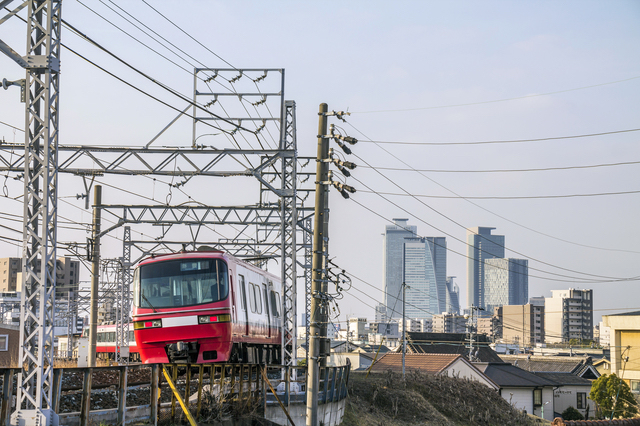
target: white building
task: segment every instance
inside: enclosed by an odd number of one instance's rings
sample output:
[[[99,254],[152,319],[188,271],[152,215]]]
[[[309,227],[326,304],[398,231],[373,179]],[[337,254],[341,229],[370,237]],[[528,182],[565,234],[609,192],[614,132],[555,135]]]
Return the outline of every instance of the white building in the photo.
[[[568,290],[552,290],[552,297],[545,299],[545,339],[547,343],[554,343],[567,342],[572,339],[583,340],[589,340],[593,339],[593,311],[592,290],[566,289]]]
[[[360,318],[357,317],[353,318],[349,318],[348,321],[348,329],[347,329],[349,341],[361,341],[363,342],[368,340],[369,327],[366,318]]]
[[[604,325],[603,321],[600,321],[598,326],[599,330],[599,345],[606,348],[610,347],[610,335],[611,331],[610,327]]]
[[[467,319],[463,316],[445,312],[438,315],[434,315],[432,319],[433,320],[432,331],[435,333],[466,333]]]

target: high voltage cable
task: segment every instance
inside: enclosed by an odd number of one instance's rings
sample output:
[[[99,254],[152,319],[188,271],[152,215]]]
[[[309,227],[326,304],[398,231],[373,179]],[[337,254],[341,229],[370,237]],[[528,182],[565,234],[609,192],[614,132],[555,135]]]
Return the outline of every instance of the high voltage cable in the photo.
[[[237,68],[217,54],[211,50],[206,46],[192,36],[164,15],[152,6],[146,1],[142,0],[143,4],[144,3],[158,14],[186,35],[208,51],[219,59],[221,60],[232,68],[237,70]]]
[[[620,249],[603,248],[579,243],[574,242],[550,235],[518,223],[494,212],[468,199],[463,197],[459,194],[443,185],[421,172],[417,172],[426,179],[456,196],[461,198],[478,208],[479,208],[487,212],[508,222],[543,236],[577,246],[607,251],[613,251],[635,253],[640,253],[636,251]],[[379,144],[375,144],[381,149],[388,154],[408,167],[412,168],[409,164]],[[352,124],[347,122],[352,128],[367,139],[371,140],[370,138]]]
[[[86,40],[121,63],[150,81],[174,95],[178,97],[182,100],[212,116],[217,118],[239,129],[255,134],[254,132],[240,125],[236,124],[225,118],[213,113],[177,91],[162,83],[136,68],[107,49],[70,24],[63,20],[63,23],[78,35]],[[230,132],[221,128],[211,125],[210,126],[229,134]],[[72,52],[89,62],[91,62],[74,51]],[[66,49],[72,50],[67,47],[63,45]],[[101,68],[104,72],[109,72],[105,70]],[[113,76],[110,72],[109,74]]]
[[[600,136],[640,131],[640,127],[635,129],[631,129],[587,134],[566,136],[539,138],[529,139],[507,140],[482,141],[462,142],[415,142],[393,141],[381,141],[371,140],[359,141],[364,142],[379,144],[415,145],[436,146],[470,145],[496,144],[521,143],[547,141],[581,138]]]
[[[175,55],[194,68],[198,68],[193,64],[181,56],[144,30],[107,4],[102,0],[98,0],[104,5],[150,38]],[[175,48],[205,68],[204,64],[175,45],[159,34],[148,26],[143,23],[121,7],[115,4],[112,0],[107,0],[119,9],[161,38]],[[170,60],[148,46],[126,32],[119,27],[114,25],[118,29],[145,46],[165,59]],[[244,104],[246,100],[241,98],[241,103],[248,115],[250,115]],[[206,80],[199,77],[197,77],[209,87],[211,92],[213,92]],[[237,91],[233,90],[233,85],[231,89],[224,87],[229,91],[237,94]],[[251,145],[241,132],[241,135],[253,150]],[[259,137],[257,139],[262,149],[264,149]],[[191,72],[182,67],[179,67],[191,74]],[[107,22],[111,23],[108,19]],[[172,60],[171,62],[175,64]]]
[[[379,171],[374,169],[379,174],[387,180],[407,194],[411,196],[425,206],[434,212],[462,228],[466,230],[468,229],[466,227],[432,207],[428,205],[418,198],[409,193],[408,191]],[[517,254],[538,262],[542,264],[570,272],[601,278],[620,280],[620,278],[605,276],[594,274],[586,273],[570,269],[557,266],[525,255],[512,249],[508,249]],[[432,227],[461,242],[467,246],[470,245],[466,242],[461,240],[439,229],[423,220],[418,218],[422,222]],[[399,207],[397,204],[392,202],[379,193],[376,192],[380,197],[393,204],[397,207]],[[371,191],[375,191],[365,184],[356,178],[353,178]],[[569,278],[575,278],[568,276],[549,272],[541,271],[552,275],[563,276]],[[368,162],[367,162],[356,154],[354,156],[370,166]],[[506,249],[508,248],[502,245],[502,248]],[[538,270],[535,267],[530,269]]]
[[[384,110],[366,111],[359,111],[351,112],[351,114],[381,113],[386,112],[400,112],[424,110],[447,108],[495,103],[510,101],[557,94],[586,89],[630,81],[640,78],[640,76],[635,76],[630,78],[608,82],[557,91],[543,93],[523,96],[510,98],[506,98],[494,100],[457,104],[415,108],[397,109]]]
[[[20,131],[24,133],[24,129],[21,129],[17,127],[2,121],[0,121],[0,124],[2,124],[14,129]]]
[[[426,172],[433,173],[500,173],[523,172],[555,171],[560,170],[586,169],[593,168],[608,167],[640,164],[640,161],[632,161],[628,162],[606,163],[591,165],[570,166],[538,168],[520,169],[501,169],[479,170],[456,170],[434,169],[397,168],[391,167],[367,166],[360,166],[363,168],[377,169],[381,170],[398,171]]]
[[[554,273],[534,268],[528,266],[528,269],[535,270],[547,274],[563,277],[572,278],[567,280],[532,275],[528,274],[529,277],[531,277],[548,280],[552,280],[560,282],[577,283],[592,284],[616,282],[636,281],[640,279],[640,277],[619,278],[607,280],[599,280],[584,278],[567,276],[565,275]],[[391,201],[387,200],[392,204],[415,218],[441,232],[466,245],[469,244],[429,224]],[[361,203],[354,198],[352,199],[355,203],[386,221],[390,223],[395,224],[393,221],[385,217],[381,214],[375,211]],[[461,253],[447,247],[444,248],[449,251],[458,255],[471,259],[468,255]],[[500,267],[494,266],[499,269],[505,269]],[[416,234],[414,234],[421,238],[425,238]],[[362,182],[358,181],[359,182],[364,185]],[[407,230],[409,229],[405,228],[403,229]]]
[[[416,194],[408,194],[384,192],[366,191],[362,190],[358,192],[381,194],[385,195],[411,197],[443,199],[474,199],[485,200],[489,199],[496,200],[536,199],[552,199],[569,198],[588,197],[635,194],[640,193],[640,190],[632,191],[610,192],[598,193],[578,194],[556,195],[524,196],[445,196]]]

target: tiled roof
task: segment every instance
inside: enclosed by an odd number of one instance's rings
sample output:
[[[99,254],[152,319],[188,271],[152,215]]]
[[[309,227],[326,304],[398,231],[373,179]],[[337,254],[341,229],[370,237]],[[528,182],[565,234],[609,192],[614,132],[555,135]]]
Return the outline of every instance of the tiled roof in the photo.
[[[610,314],[605,316],[640,316],[640,311],[633,311],[631,312],[627,312],[615,314]]]
[[[405,354],[405,370],[417,370],[429,374],[438,374],[461,356],[454,354]],[[390,370],[396,372],[402,372],[402,354],[388,352],[373,364],[372,371],[377,372],[385,372]]]
[[[469,350],[465,345],[461,344],[458,345],[454,344],[416,344],[409,342],[408,347],[408,351],[415,353],[420,353],[431,354],[435,353],[446,354],[455,354],[462,355],[468,358]],[[477,357],[480,362],[502,362],[497,353],[487,346],[481,346],[477,349],[478,353]]]
[[[576,374],[579,371],[587,364],[591,363],[590,358],[586,357],[569,357],[547,356],[512,355],[499,355],[503,361],[514,365],[527,371],[538,372],[563,372]]]
[[[538,376],[548,380],[554,382],[559,385],[566,385],[591,386],[592,381],[570,373],[566,373],[548,372],[544,373],[540,372],[538,373],[534,373]]]
[[[494,382],[502,388],[507,387],[529,387],[554,386],[555,383],[537,375],[521,369],[508,363],[474,363],[474,365]]]

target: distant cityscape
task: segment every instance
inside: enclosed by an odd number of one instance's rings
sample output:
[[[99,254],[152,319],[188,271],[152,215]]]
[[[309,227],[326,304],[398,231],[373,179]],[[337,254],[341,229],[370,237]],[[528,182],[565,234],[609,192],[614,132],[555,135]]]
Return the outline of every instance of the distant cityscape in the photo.
[[[349,318],[345,328],[337,326],[330,328],[328,337],[335,339],[394,347],[400,344],[403,331],[429,333],[474,333],[486,335],[489,340],[513,351],[521,352],[550,344],[564,344],[609,346],[609,330],[602,324],[593,325],[593,291],[573,288],[552,290],[550,295],[529,297],[528,273],[528,259],[505,258],[505,236],[494,234],[495,228],[477,227],[467,229],[467,264],[466,287],[468,306],[462,310],[460,304],[460,290],[453,277],[447,274],[447,241],[445,237],[434,236],[422,237],[408,219],[396,218],[393,225],[385,226],[383,237],[383,299],[375,308],[375,318]],[[305,334],[305,327],[300,327],[299,335]],[[403,301],[403,285],[406,293]]]

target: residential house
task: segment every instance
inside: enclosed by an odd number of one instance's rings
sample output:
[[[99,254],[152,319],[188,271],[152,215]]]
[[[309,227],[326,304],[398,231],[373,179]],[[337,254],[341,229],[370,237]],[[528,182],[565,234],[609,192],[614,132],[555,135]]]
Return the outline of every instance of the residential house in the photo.
[[[498,385],[489,379],[472,363],[462,356],[457,354],[405,354],[405,371],[418,371],[426,374],[435,375],[444,375],[476,381],[496,391],[499,389]],[[385,372],[390,371],[402,373],[402,354],[389,352],[374,363],[371,372]]]
[[[461,333],[408,333],[407,338],[407,351],[410,353],[422,353],[457,354],[462,355],[473,361],[490,362],[503,362],[495,351],[489,347],[490,343],[488,338],[483,335],[477,335],[474,340],[473,349],[470,346],[467,334]]]
[[[500,387],[499,392],[503,398],[517,409],[524,410],[528,413],[551,421],[554,419],[555,405],[554,390],[556,383],[524,370],[508,363],[474,363],[475,366]]]
[[[503,361],[517,366],[527,371],[538,373],[538,372],[549,373],[557,372],[564,373],[570,373],[589,380],[594,380],[600,377],[600,373],[593,365],[591,357],[582,357],[548,356],[514,355],[499,355]]]
[[[591,390],[592,381],[570,373],[554,373],[534,373],[537,375],[555,383],[557,387],[554,390],[554,404],[555,416],[558,417],[570,406],[577,409],[585,418],[594,417],[596,406],[594,401],[587,399]]]

